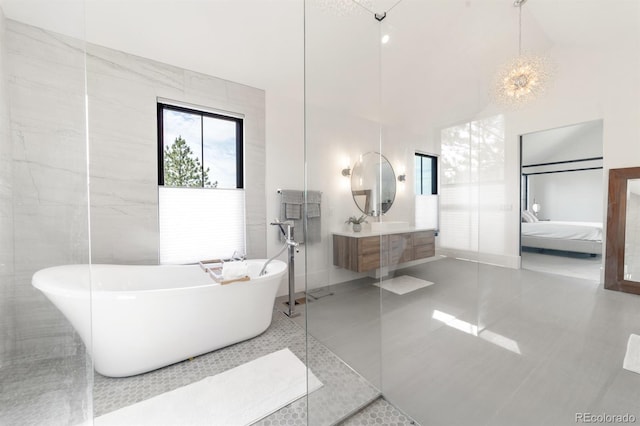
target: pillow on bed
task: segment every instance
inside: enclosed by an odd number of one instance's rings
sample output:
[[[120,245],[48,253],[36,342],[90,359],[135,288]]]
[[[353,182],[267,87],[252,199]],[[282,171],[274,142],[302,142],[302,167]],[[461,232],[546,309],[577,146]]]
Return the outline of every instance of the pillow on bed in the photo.
[[[538,219],[534,214],[527,210],[526,210],[522,212],[522,217],[523,221],[529,223],[533,223],[538,222]]]

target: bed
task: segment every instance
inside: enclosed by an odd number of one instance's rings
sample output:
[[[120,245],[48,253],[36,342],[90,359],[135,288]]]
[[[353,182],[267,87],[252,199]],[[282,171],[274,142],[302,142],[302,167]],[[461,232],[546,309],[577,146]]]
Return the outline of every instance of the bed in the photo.
[[[602,253],[602,242],[603,238],[602,223],[591,222],[536,221],[538,222],[522,222],[522,247],[528,247],[586,253],[594,255]]]

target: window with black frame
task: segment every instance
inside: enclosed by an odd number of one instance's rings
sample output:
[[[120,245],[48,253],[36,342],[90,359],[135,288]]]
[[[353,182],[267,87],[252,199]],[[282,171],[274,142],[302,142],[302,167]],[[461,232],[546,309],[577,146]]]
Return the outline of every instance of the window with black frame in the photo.
[[[438,193],[438,182],[437,178],[438,174],[437,165],[437,157],[420,153],[415,153],[415,195],[434,195]]]
[[[220,258],[229,258],[235,253],[246,253],[245,198],[243,176],[243,120],[240,114],[223,115],[215,112],[158,102],[158,185],[159,259],[161,264],[176,264],[193,263],[203,259]]]
[[[173,105],[158,103],[158,182],[159,186],[198,188],[243,188],[243,146],[242,119],[234,117]]]

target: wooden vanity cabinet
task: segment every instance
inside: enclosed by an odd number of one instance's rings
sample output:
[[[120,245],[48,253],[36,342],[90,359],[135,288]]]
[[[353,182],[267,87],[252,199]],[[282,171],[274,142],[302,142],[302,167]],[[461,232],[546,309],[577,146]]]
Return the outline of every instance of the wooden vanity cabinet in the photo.
[[[423,259],[435,256],[435,242],[434,231],[419,231],[413,233],[413,251],[414,253],[413,260]]]
[[[417,231],[374,236],[358,237],[333,234],[333,261],[334,265],[358,272],[370,271],[382,267],[435,256],[435,243],[433,231]]]

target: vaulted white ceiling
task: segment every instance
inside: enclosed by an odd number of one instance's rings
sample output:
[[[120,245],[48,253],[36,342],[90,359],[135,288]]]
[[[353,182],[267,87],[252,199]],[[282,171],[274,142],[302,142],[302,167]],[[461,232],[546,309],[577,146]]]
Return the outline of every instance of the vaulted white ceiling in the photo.
[[[559,128],[540,131],[523,135],[522,164],[536,164],[555,161],[560,161],[603,157],[603,123],[601,119],[567,126]]]
[[[381,23],[361,7],[346,16],[338,16],[320,7],[312,0],[257,0],[3,0],[2,6],[7,17],[55,31],[85,38],[90,42],[264,89],[282,96],[302,97],[305,60],[309,95],[322,104],[349,105],[369,117],[388,115],[392,122],[404,117],[415,122],[421,117],[438,115],[442,122],[455,120],[447,112],[478,109],[487,95],[478,91],[484,87],[498,65],[517,52],[518,10],[512,6],[513,0],[401,0],[371,0],[372,10],[381,11],[392,9]],[[581,49],[629,49],[629,54],[638,55],[640,44],[640,2],[636,0],[529,0],[522,9],[523,49],[543,52],[557,46]],[[381,45],[380,36],[387,33],[391,36],[389,43]],[[377,95],[380,89],[385,108],[380,111]],[[464,106],[459,99],[466,94],[471,100]]]

